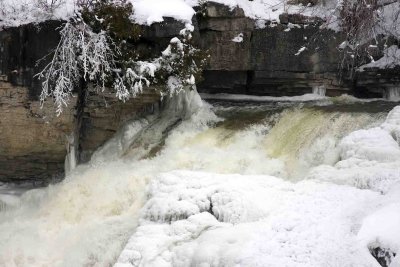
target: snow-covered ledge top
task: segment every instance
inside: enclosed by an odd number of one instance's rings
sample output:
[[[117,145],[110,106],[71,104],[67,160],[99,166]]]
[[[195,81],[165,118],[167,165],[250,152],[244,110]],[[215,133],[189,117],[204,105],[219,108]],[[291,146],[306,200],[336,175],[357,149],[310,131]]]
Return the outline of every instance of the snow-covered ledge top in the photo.
[[[47,6],[38,4],[38,1],[34,0],[0,0],[0,30],[4,27],[17,27],[25,24],[34,23],[39,23],[48,20],[65,20],[72,16],[76,7],[76,0],[72,0],[56,1],[60,4],[55,4],[52,8],[50,4]],[[50,0],[46,0],[45,2],[51,2]]]
[[[52,10],[42,5],[38,5],[36,0],[0,0],[0,27],[14,27],[30,23],[39,23],[51,19],[65,20],[72,16],[76,8],[77,0],[59,0]],[[144,25],[150,25],[153,23],[163,21],[163,17],[170,17],[182,22],[186,23],[190,22],[195,12],[194,7],[199,5],[200,0],[128,0],[134,5],[134,13],[132,17],[136,23]],[[289,5],[281,0],[205,0],[225,5],[231,8],[240,7],[244,12],[247,17],[257,20],[266,20],[279,22],[279,15],[283,13],[301,13],[305,15],[317,15],[324,16],[327,6],[305,7],[301,5]],[[334,4],[337,0],[329,0]]]
[[[195,12],[191,4],[195,5],[197,1],[191,1],[192,3],[187,3],[190,1],[179,0],[162,0],[164,1],[157,0],[130,0],[134,7],[134,13],[133,18],[135,22],[141,24],[146,25],[150,25],[156,22],[162,22],[164,17],[171,17],[179,21],[186,23],[190,23]]]
[[[384,50],[384,54],[383,57],[378,60],[370,62],[370,63],[364,65],[359,68],[359,71],[363,71],[366,69],[370,68],[387,69],[393,68],[397,66],[400,66],[400,49],[397,45],[393,45]]]

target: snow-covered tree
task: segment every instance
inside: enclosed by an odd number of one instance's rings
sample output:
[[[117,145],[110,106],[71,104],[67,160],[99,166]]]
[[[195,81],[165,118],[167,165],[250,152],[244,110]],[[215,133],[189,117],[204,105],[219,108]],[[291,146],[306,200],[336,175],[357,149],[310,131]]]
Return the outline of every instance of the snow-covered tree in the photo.
[[[72,22],[67,22],[60,32],[61,38],[59,43],[54,52],[51,60],[37,76],[42,82],[42,90],[40,98],[42,102],[49,97],[53,97],[56,107],[58,115],[68,103],[73,91],[78,85],[81,79],[94,83],[97,88],[105,89],[106,83],[115,68],[115,51],[111,48],[112,42],[104,31],[95,34],[85,22],[76,23]]]
[[[49,63],[37,76],[42,82],[42,89],[41,98],[42,104],[47,98],[53,97],[59,115],[68,102],[75,88],[83,81],[92,84],[99,92],[110,89],[115,92],[117,98],[124,101],[141,93],[144,87],[148,87],[152,84],[164,85],[166,92],[161,92],[162,95],[175,93],[187,86],[193,86],[200,76],[206,60],[205,54],[194,47],[191,41],[191,33],[194,27],[188,24],[181,32],[180,36],[173,38],[168,46],[160,57],[146,60],[137,60],[138,56],[135,49],[134,44],[140,34],[139,28],[130,19],[132,8],[131,4],[123,0],[118,1],[100,0],[84,1],[80,10],[75,17],[65,24],[60,33],[61,39]]]

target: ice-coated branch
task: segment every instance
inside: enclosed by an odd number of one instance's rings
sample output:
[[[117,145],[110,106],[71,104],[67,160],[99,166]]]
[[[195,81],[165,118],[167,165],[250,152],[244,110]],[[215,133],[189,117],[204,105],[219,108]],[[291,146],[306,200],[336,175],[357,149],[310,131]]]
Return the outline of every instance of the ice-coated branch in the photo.
[[[67,22],[60,32],[61,37],[58,45],[54,51],[53,57],[48,65],[46,65],[42,71],[36,75],[42,82],[42,90],[40,98],[42,105],[48,97],[53,97],[56,107],[57,114],[61,113],[64,107],[66,107],[75,88],[78,84],[81,78],[94,84],[96,88],[100,88],[103,92],[106,85],[106,81],[110,78],[115,68],[115,54],[118,50],[112,50],[112,43],[105,32],[94,33],[89,26],[84,23],[77,23]]]
[[[205,61],[200,55],[200,51],[192,46],[190,42],[192,29],[188,25],[181,33],[181,38],[173,38],[168,46],[160,57],[147,61],[135,61],[130,58],[126,59],[118,47],[106,31],[95,32],[85,22],[75,20],[65,24],[60,32],[61,38],[50,61],[41,72],[36,75],[42,82],[42,90],[40,98],[42,104],[51,96],[54,100],[58,116],[68,104],[74,90],[81,80],[93,84],[97,90],[103,91],[107,88],[112,89],[120,100],[125,101],[142,93],[144,87],[155,83],[160,84],[164,83],[169,95],[179,92],[185,87],[194,85],[196,78],[200,73]]]
[[[80,77],[79,68],[79,63],[77,59],[77,54],[78,52],[76,48],[77,38],[79,33],[75,27],[68,22],[60,32],[61,38],[59,43],[55,50],[51,61],[44,68],[41,72],[36,75],[42,82],[42,91],[40,97],[42,105],[48,97],[53,97],[56,107],[57,114],[61,113],[63,109],[68,103],[73,90],[75,86],[79,81]]]

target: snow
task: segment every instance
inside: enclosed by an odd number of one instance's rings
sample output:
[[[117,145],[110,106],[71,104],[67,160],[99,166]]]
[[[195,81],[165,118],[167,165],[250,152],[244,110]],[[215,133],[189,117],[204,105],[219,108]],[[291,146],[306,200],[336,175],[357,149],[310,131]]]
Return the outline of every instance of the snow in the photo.
[[[73,15],[76,7],[75,5],[76,1],[72,0],[57,1],[60,3],[55,5],[52,11],[38,4],[37,1],[31,0],[0,0],[0,31],[2,27],[17,27],[24,24],[33,23],[39,23],[51,19],[65,20]],[[45,0],[44,3],[51,3],[51,0]]]
[[[187,23],[191,23],[192,18],[195,13],[194,9],[188,4],[182,0],[165,0],[161,1],[157,0],[130,0],[134,7],[134,13],[133,18],[137,23],[141,24],[150,25],[156,22],[162,22],[164,17],[170,17],[183,22]]]
[[[393,68],[399,65],[400,65],[400,50],[398,46],[396,45],[392,45],[384,50],[384,54],[383,57],[377,60],[364,65],[359,68],[360,71],[364,71],[367,68],[373,68],[386,69]]]
[[[243,42],[243,33],[240,33],[231,40],[234,42],[239,43]]]
[[[366,247],[359,244],[356,229],[365,215],[374,205],[374,201],[379,198],[379,194],[349,187],[324,184],[309,181],[293,184],[271,176],[223,175],[195,172],[176,171],[171,173],[162,174],[151,182],[149,191],[150,197],[143,209],[140,225],[121,255],[119,262],[129,264],[131,260],[129,254],[140,255],[140,266],[238,266],[328,266],[376,266]]]
[[[359,232],[358,237],[362,243],[367,244],[371,247],[379,247],[392,250],[396,252],[400,250],[400,231],[398,230],[400,223],[400,203],[397,199],[397,202],[386,205],[365,218],[362,223],[362,226]],[[397,189],[396,194],[400,193]]]
[[[295,52],[295,56],[298,56],[299,55],[307,49],[304,45],[303,47],[300,48],[296,54]]]
[[[343,138],[339,145],[341,160],[333,166],[319,166],[311,171],[308,178],[313,179],[351,185],[363,189],[368,189],[385,193],[389,192],[393,187],[400,182],[400,152],[398,135],[400,122],[400,108],[398,105],[389,113],[385,122],[380,127],[376,127],[366,130],[359,130],[354,132]]]
[[[389,133],[379,127],[366,130],[360,130],[352,133],[343,139],[341,143],[341,159],[344,160],[351,159],[349,158],[371,161],[386,162],[390,162],[400,158],[400,149],[397,143]]]
[[[50,19],[67,19],[73,15],[76,8],[76,0],[69,0],[61,1],[52,11],[37,4],[35,0],[1,0],[0,3],[4,9],[0,13],[0,26],[8,27],[13,26],[17,26],[29,23],[38,23]],[[206,2],[197,0],[128,0],[134,5],[134,13],[132,17],[135,22],[140,24],[149,25],[153,23],[163,21],[165,17],[170,17],[185,23],[191,23],[192,18],[195,13],[194,7]],[[246,16],[255,20],[257,25],[262,28],[265,27],[265,21],[279,22],[279,15],[285,12],[292,13],[296,13],[300,12],[307,15],[315,15],[326,16],[327,12],[327,7],[321,6],[311,8],[298,5],[289,5],[280,0],[255,0],[251,1],[245,0],[214,0],[209,2],[214,2],[226,5],[232,9],[236,7],[242,8]]]

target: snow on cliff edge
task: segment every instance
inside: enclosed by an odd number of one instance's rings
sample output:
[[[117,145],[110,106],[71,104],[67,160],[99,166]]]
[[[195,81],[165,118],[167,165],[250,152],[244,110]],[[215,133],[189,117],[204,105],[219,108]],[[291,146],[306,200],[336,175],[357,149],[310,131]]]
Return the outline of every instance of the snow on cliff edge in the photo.
[[[75,13],[77,0],[58,0],[51,11],[48,5],[38,4],[38,0],[0,0],[0,27],[14,27],[30,23],[37,23],[52,19],[58,19],[63,20],[67,19]],[[163,21],[163,17],[170,17],[186,23],[190,22],[195,12],[193,7],[200,5],[200,0],[128,0],[133,4],[134,8],[133,18],[137,23],[147,25],[157,22]],[[288,5],[285,1],[277,0],[213,0],[212,2],[223,4],[232,8],[239,7],[243,9],[246,16],[256,20],[266,20],[279,22],[279,15],[285,12],[292,13],[296,13],[300,12],[306,15],[325,15],[325,11],[321,13],[321,10],[325,10],[329,7],[316,6],[315,8],[309,8],[299,5]],[[328,3],[335,2],[337,0],[332,0]]]

